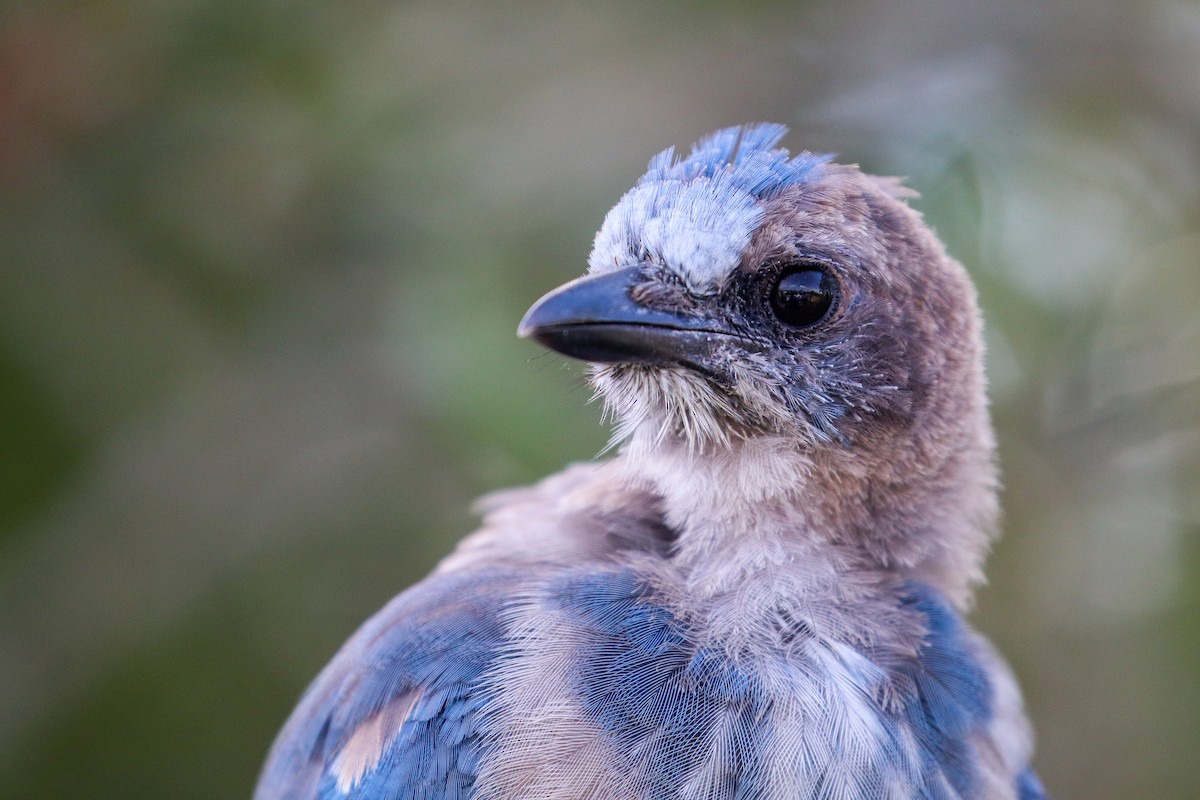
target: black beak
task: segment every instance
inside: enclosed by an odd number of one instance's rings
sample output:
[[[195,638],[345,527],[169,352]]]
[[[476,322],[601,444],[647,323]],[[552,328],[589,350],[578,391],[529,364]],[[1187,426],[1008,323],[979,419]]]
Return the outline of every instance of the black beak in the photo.
[[[577,279],[545,295],[530,308],[518,328],[518,336],[533,339],[551,349],[568,356],[586,361],[605,363],[681,364],[706,372],[712,372],[714,352],[723,345],[733,343],[745,349],[762,350],[762,345],[731,330],[725,325],[713,319],[647,308],[630,299],[630,290],[640,279],[639,267],[631,267]]]

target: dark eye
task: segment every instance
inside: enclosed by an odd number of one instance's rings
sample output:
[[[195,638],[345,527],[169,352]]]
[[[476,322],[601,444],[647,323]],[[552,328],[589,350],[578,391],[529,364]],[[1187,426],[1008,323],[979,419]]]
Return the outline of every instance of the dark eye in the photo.
[[[795,327],[811,326],[824,318],[833,306],[836,294],[836,282],[825,269],[813,266],[806,266],[784,272],[778,280],[770,296],[771,308],[778,319],[788,325]]]

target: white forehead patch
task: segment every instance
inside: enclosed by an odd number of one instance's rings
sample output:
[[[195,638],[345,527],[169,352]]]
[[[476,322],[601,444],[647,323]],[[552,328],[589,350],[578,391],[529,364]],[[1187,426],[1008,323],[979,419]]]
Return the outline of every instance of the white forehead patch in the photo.
[[[589,263],[589,272],[604,272],[633,265],[645,259],[674,271],[693,294],[715,294],[737,267],[763,217],[762,207],[752,195],[722,174],[689,180],[644,181],[628,192],[609,213],[597,235]]]

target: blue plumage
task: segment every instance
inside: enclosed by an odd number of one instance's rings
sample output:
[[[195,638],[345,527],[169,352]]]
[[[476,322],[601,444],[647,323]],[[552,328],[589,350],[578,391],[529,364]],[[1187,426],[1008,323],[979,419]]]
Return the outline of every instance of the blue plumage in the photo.
[[[373,798],[409,797],[454,800],[469,798],[485,744],[481,734],[482,713],[490,694],[482,678],[500,655],[503,638],[502,601],[516,581],[512,574],[498,570],[484,570],[471,575],[448,575],[433,579],[403,594],[360,630],[308,691],[280,739],[259,789],[259,796],[317,797],[328,800],[350,796]],[[360,742],[362,769],[338,763],[339,756],[357,732],[398,703],[402,711],[374,741]]]
[[[932,588],[911,582],[906,588],[903,604],[919,612],[925,621],[927,632],[923,638],[916,661],[901,669],[900,673],[912,689],[905,711],[905,721],[913,730],[922,746],[926,771],[942,771],[960,797],[973,797],[976,789],[975,756],[971,751],[969,737],[988,723],[992,709],[992,688],[964,624],[958,614]]]
[[[1032,769],[1026,769],[1019,777],[1017,782],[1018,800],[1046,800],[1047,796],[1040,780]]]
[[[721,177],[737,188],[760,200],[768,199],[791,186],[820,180],[823,165],[832,157],[804,152],[792,157],[787,150],[776,147],[787,132],[786,126],[774,124],[755,125],[722,129],[698,141],[688,156],[676,159],[674,148],[668,148],[653,158],[638,184],[669,180],[680,181]]]
[[[554,587],[553,596],[561,600],[560,611],[576,616],[585,626],[586,635],[572,671],[573,686],[589,719],[597,723],[621,758],[617,768],[636,776],[640,799],[665,800],[676,797],[688,774],[716,751],[731,755],[721,777],[729,796],[759,796],[762,776],[755,767],[760,748],[743,746],[760,740],[758,733],[768,713],[768,699],[761,686],[726,655],[694,645],[668,611],[650,601],[647,588],[629,569],[571,577]]]

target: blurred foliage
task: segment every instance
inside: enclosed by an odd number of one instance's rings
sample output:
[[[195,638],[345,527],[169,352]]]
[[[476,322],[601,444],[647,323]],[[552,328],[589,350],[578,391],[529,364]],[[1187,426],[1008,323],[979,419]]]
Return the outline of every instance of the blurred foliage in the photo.
[[[301,689],[350,631],[390,596],[422,575],[472,524],[470,498],[595,455],[606,440],[577,369],[514,339],[515,321],[538,294],[581,271],[594,228],[655,151],[739,120],[787,121],[791,147],[835,151],[875,172],[909,175],[921,208],[976,277],[989,322],[990,374],[1006,478],[1006,531],[993,556],[975,620],[1010,655],[1040,731],[1038,768],[1057,797],[1193,798],[1200,779],[1200,328],[1200,7],[1183,0],[1024,3],[946,0],[779,3],[280,3],[260,0],[8,2],[0,11],[0,686],[0,797],[247,797],[266,747]]]

